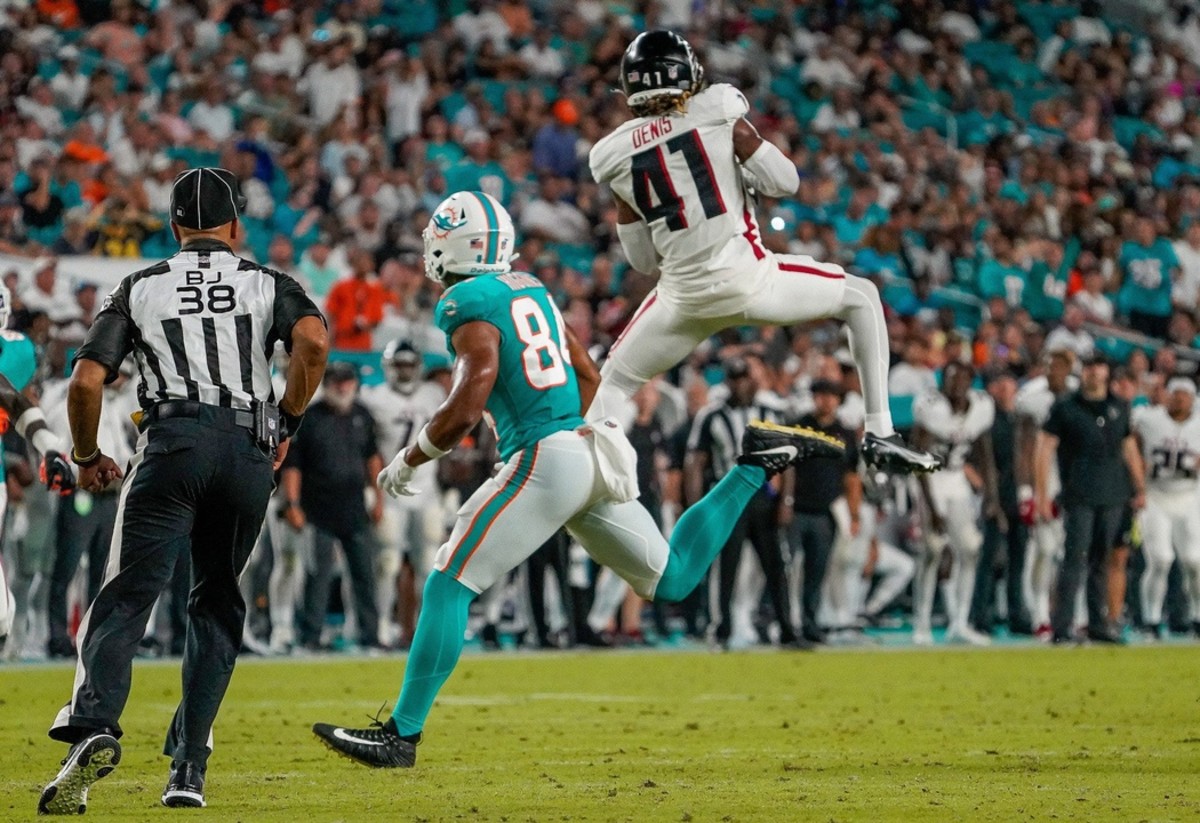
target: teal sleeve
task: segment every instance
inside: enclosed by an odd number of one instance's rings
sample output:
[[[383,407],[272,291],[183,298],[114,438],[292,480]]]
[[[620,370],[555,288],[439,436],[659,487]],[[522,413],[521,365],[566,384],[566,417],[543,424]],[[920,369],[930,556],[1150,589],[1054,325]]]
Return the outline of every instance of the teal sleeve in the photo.
[[[1168,268],[1180,268],[1180,263],[1172,245],[1166,241],[1160,241],[1163,251],[1163,255]],[[1163,278],[1168,280],[1170,278]]]
[[[496,326],[503,333],[503,328],[496,322],[494,303],[474,281],[467,281],[457,285],[447,292],[439,302],[435,311],[435,322],[445,334],[448,342],[457,328],[466,323],[476,321],[484,321]]]
[[[0,371],[18,391],[22,391],[31,381],[37,370],[36,348],[31,340],[23,335],[13,332],[3,332],[0,338]]]

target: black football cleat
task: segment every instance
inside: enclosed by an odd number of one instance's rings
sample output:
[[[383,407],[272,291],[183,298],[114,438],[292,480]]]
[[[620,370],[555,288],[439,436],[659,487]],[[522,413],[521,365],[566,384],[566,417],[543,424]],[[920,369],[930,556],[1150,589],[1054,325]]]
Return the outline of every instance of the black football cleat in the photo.
[[[206,804],[204,798],[205,769],[197,764],[189,761],[172,762],[168,781],[160,801],[164,806],[174,808],[204,808]]]
[[[935,472],[942,467],[941,461],[931,454],[910,448],[898,433],[883,437],[868,433],[864,438],[861,451],[868,465],[887,471],[906,474]]]
[[[786,426],[764,421],[753,421],[747,426],[742,439],[742,453],[738,460],[738,464],[759,466],[767,472],[768,476],[779,473],[792,464],[816,457],[840,457],[844,455],[845,447],[841,440],[811,428],[796,426]]]
[[[93,734],[71,747],[57,775],[42,791],[38,805],[38,815],[81,815],[86,812],[88,792],[92,784],[111,773],[121,760],[121,746],[115,737],[106,731]]]
[[[368,729],[353,729],[321,723],[313,725],[313,732],[330,749],[361,764],[376,768],[410,768],[415,766],[417,741],[410,741],[400,736],[393,721],[390,717],[385,723],[374,722]]]

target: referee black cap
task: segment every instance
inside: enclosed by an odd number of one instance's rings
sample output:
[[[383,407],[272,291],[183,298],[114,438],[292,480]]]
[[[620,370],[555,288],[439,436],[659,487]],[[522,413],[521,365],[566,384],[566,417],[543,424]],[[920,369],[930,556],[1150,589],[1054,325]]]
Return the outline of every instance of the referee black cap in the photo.
[[[174,180],[170,206],[171,221],[181,227],[196,230],[208,230],[230,223],[237,219],[245,203],[237,178],[227,169],[206,167],[184,171]]]

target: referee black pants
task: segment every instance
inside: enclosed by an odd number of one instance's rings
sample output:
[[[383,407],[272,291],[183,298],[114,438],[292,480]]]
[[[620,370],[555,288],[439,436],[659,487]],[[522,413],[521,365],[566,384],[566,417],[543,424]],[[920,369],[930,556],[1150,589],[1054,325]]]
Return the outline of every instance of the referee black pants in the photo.
[[[105,493],[90,495],[91,509],[82,515],[77,508],[78,495],[89,495],[83,490],[61,499],[56,518],[56,552],[50,580],[48,601],[50,645],[53,652],[58,653],[70,649],[68,602],[68,590],[85,552],[88,558],[87,604],[91,603],[97,595],[103,578],[117,511],[117,493]]]
[[[723,644],[729,640],[732,629],[731,605],[744,542],[748,539],[756,552],[766,581],[766,593],[775,611],[780,627],[780,643],[790,643],[797,638],[792,622],[785,567],[777,522],[777,501],[761,489],[751,500],[734,527],[729,539],[721,551],[718,561],[720,565],[718,604],[720,618],[716,631],[716,639]]]
[[[820,611],[822,590],[836,536],[836,524],[829,510],[819,512],[795,512],[790,529],[790,542],[793,555],[801,554],[803,575],[801,597],[802,630],[805,637],[815,640],[822,636],[821,628],[818,618]]]
[[[130,689],[133,660],[156,599],[171,579],[179,555],[190,550],[192,578],[182,670],[182,698],[168,732],[164,753],[175,761],[189,760],[204,768],[210,751],[211,730],[240,649],[245,607],[237,580],[256,542],[273,486],[272,460],[255,445],[253,434],[204,408],[200,419],[172,418],[150,424],[144,446],[133,459],[123,488],[104,584],[81,624],[75,692],[50,729],[51,738],[73,744],[98,728],[110,728],[118,738],[122,733],[119,723]]]
[[[1070,505],[1065,507],[1065,553],[1060,568],[1051,622],[1054,636],[1064,638],[1070,636],[1077,594],[1086,577],[1086,597],[1089,631],[1107,631],[1108,557],[1116,542],[1124,512],[1124,505],[1106,506]]]

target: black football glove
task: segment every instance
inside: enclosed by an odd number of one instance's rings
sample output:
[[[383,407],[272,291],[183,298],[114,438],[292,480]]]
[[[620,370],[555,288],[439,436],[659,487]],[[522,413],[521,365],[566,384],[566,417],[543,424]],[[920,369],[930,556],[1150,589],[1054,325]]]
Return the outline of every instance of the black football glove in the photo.
[[[72,466],[63,455],[55,451],[47,451],[39,468],[39,478],[49,491],[56,492],[61,496],[65,496],[75,489],[75,475]]]

